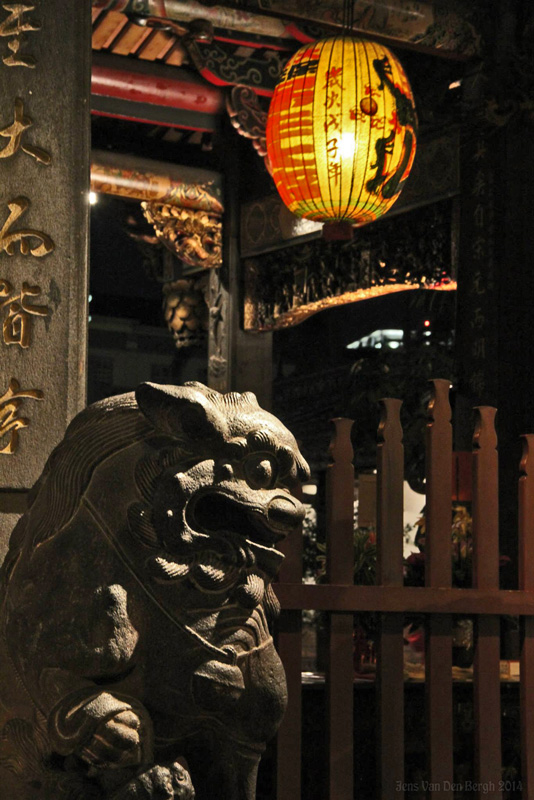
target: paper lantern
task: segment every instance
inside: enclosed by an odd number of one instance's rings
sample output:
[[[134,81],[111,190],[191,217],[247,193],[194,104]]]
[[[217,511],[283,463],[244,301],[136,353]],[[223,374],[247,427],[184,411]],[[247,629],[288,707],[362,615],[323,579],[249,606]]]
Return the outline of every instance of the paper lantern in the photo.
[[[284,203],[295,215],[318,221],[345,221],[355,226],[362,226],[375,220],[386,212],[397,199],[410,171],[416,148],[416,117],[410,84],[398,60],[390,50],[377,43],[345,37],[335,37],[306,45],[297,51],[286,66],[272,98],[267,121],[267,149],[274,181]]]

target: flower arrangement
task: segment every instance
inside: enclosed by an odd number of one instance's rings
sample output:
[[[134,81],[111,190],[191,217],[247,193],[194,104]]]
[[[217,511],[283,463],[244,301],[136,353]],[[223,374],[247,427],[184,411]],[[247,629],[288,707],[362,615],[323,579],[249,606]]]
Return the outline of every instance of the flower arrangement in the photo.
[[[452,545],[452,583],[454,587],[464,588],[471,587],[473,567],[473,542],[472,517],[465,505],[454,505],[452,512],[451,541]],[[425,550],[426,520],[424,514],[416,523],[418,529],[415,538],[415,543],[420,552],[414,552],[404,560],[404,573],[405,585],[412,586],[425,586]],[[501,569],[511,561],[507,556],[501,555],[499,562]]]
[[[471,586],[473,562],[473,541],[472,518],[467,506],[455,503],[452,508],[451,536],[452,576],[452,583],[454,587],[465,588]],[[376,583],[376,569],[377,555],[376,530],[372,527],[360,527],[355,524],[354,535],[354,584],[359,585],[372,585]],[[419,551],[414,552],[404,559],[404,583],[408,586],[425,586],[425,553],[426,519],[423,513],[416,523],[417,530],[414,541]],[[308,555],[306,559],[307,573],[308,577],[318,582],[325,581],[326,545],[317,540],[315,523],[316,519],[312,522],[308,521],[305,536],[308,542],[305,552],[313,548],[315,556]],[[502,554],[499,558],[499,567],[503,568],[510,563],[510,559]]]
[[[356,527],[354,531],[354,583],[358,585],[372,585],[376,583],[376,569],[377,557],[376,532],[373,528],[363,527]],[[326,573],[326,546],[317,541],[317,548],[321,554],[317,558],[317,581],[322,582]]]

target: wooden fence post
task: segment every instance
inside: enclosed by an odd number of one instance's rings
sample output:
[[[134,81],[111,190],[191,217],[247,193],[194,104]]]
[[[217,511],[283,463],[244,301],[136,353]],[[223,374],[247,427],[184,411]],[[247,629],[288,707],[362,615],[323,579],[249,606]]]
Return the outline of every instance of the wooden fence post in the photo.
[[[522,778],[522,796],[528,798],[534,795],[534,616],[523,616],[521,620],[520,700]],[[531,463],[531,456],[534,445],[534,434],[522,436],[523,451],[520,466],[519,491],[519,590],[534,592],[534,470]]]
[[[339,612],[330,614],[330,632],[326,679],[329,756],[329,797],[333,800],[354,800],[353,789],[353,721],[354,693],[353,642],[353,612]],[[328,584],[353,584],[354,554],[354,470],[352,462],[353,453],[350,436],[353,420],[338,418],[333,420],[335,432],[330,448],[332,463],[327,467],[326,482],[327,520],[327,554],[326,567]]]
[[[500,785],[501,775],[500,661],[500,620],[498,615],[479,615],[477,622],[474,669],[475,753],[476,781],[487,785],[488,791],[485,796],[490,800],[500,800],[502,796]],[[489,407],[477,407],[476,412],[473,458],[473,587],[479,590],[499,590],[498,496],[498,473],[497,440],[494,424],[496,409]]]
[[[288,706],[277,736],[277,800],[298,800],[301,796],[302,721],[302,611],[298,609],[282,610],[278,625],[277,648],[285,669],[288,694]],[[302,560],[303,553],[302,530],[294,532],[283,544],[281,548],[285,555],[285,559],[280,570],[279,581],[298,584],[302,582],[303,565]],[[302,500],[300,490],[297,496]]]
[[[398,788],[404,781],[404,665],[403,632],[404,616],[402,612],[380,615],[377,673],[378,737],[378,791],[382,800],[402,800],[404,792]],[[388,398],[380,401],[381,418],[378,430],[377,465],[377,582],[384,586],[403,586],[403,498],[404,454],[400,416],[401,400]]]
[[[450,381],[441,379],[432,381],[432,396],[428,406],[428,417],[426,431],[426,487],[425,586],[436,588],[451,588],[451,561],[452,543],[451,539],[452,497],[452,443],[451,410],[449,402]],[[451,615],[436,614],[429,616],[426,626],[425,657],[427,748],[428,779],[435,788],[432,795],[438,800],[452,800],[453,762],[452,662],[452,628]]]

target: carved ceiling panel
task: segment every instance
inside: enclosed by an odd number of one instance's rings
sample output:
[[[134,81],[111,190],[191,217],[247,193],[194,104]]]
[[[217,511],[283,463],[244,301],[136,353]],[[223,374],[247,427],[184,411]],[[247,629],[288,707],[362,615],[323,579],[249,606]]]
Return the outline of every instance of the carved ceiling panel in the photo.
[[[290,247],[243,260],[245,298],[244,305],[244,324],[246,330],[261,331],[284,328],[297,324],[313,314],[340,305],[402,291],[425,289],[448,291],[456,289],[454,259],[452,201],[444,201],[404,215],[402,226],[395,220],[387,219],[359,230],[354,240],[343,244],[317,239],[296,247]]]

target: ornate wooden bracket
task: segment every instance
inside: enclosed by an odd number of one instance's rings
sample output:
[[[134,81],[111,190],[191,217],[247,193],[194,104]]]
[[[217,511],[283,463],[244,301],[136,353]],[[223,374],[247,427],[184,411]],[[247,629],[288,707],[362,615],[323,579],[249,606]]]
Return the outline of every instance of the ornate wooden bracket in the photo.
[[[220,86],[241,84],[255,89],[258,93],[271,97],[279,78],[286,59],[277,49],[267,49],[254,56],[249,52],[245,55],[237,54],[235,44],[223,42],[214,38],[214,30],[211,21],[201,18],[182,23],[154,16],[140,16],[129,12],[128,17],[137,24],[146,27],[172,32],[183,44],[191,61],[200,74],[210,83]]]
[[[227,110],[233,126],[239,134],[251,140],[253,146],[261,157],[266,158],[267,154],[265,136],[267,120],[267,112],[262,109],[255,91],[245,86],[233,86],[227,98]],[[268,168],[268,159],[266,163]]]
[[[240,56],[236,54],[233,46],[215,40],[209,44],[205,41],[200,45],[194,36],[185,36],[182,41],[192,61],[200,74],[210,82],[219,85],[234,85],[238,84],[252,88],[259,94],[271,97],[280,76],[285,60],[282,54],[275,50],[267,50],[260,55],[252,55]]]
[[[157,237],[170,251],[188,265],[197,269],[208,269],[220,267],[222,263],[222,224],[219,216],[205,211],[193,210],[155,201],[141,203],[146,218],[153,226]]]

